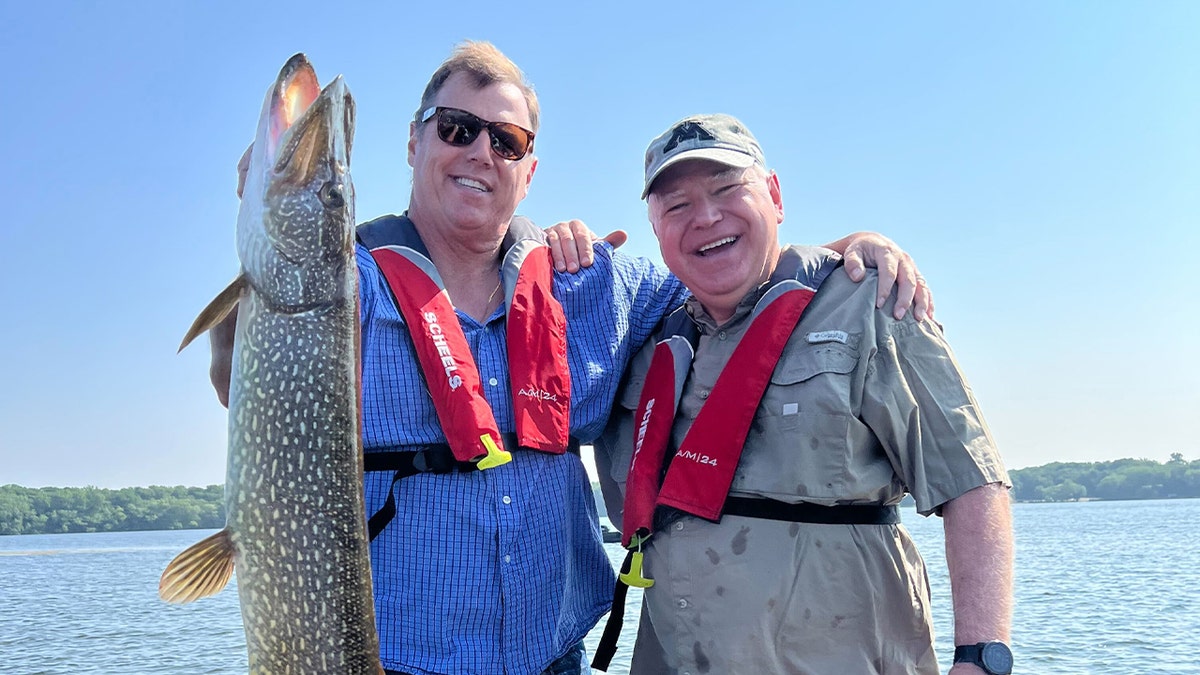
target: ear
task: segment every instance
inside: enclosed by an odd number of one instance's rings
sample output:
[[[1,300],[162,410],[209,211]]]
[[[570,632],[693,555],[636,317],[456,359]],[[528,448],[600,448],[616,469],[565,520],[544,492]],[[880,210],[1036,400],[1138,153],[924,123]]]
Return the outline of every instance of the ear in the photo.
[[[417,140],[417,123],[413,120],[410,124],[410,136],[407,147],[408,156],[407,157],[408,164],[411,168],[414,164]]]
[[[779,180],[777,174],[772,170],[769,175],[768,180],[769,191],[777,216],[777,224],[782,223],[784,219],[784,210]]]
[[[651,225],[652,230],[657,240],[659,237],[659,227],[655,218],[653,218],[653,209],[648,202],[647,205],[647,217]],[[650,199],[653,199],[653,195],[650,195]]]
[[[538,165],[538,160],[536,156],[529,156],[530,161],[528,171],[525,177],[523,188],[522,199],[527,195],[535,172]]]
[[[656,196],[652,193],[646,197],[646,213],[648,221],[651,225],[652,231],[657,239],[658,233],[658,226],[655,218],[653,217],[655,212],[653,202]]]
[[[667,253],[665,250],[665,245],[660,232],[660,227],[657,221],[651,220],[651,226],[657,242],[661,259],[665,261],[667,258]]]

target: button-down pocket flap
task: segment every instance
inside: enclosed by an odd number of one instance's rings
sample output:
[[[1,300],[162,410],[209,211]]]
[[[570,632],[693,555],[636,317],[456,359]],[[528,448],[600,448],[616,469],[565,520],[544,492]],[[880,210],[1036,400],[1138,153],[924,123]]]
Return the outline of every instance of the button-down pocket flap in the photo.
[[[641,394],[645,384],[645,376],[628,377],[623,387],[619,397],[621,406],[632,411],[636,410],[640,400]]]
[[[655,342],[649,342],[636,352],[622,382],[620,390],[617,395],[617,401],[621,407],[631,411],[636,411],[645,384],[646,376],[653,358]]]
[[[824,373],[848,374],[853,371],[857,362],[857,350],[845,345],[834,343],[826,343],[817,345],[789,345],[772,375],[772,382],[778,384],[795,384],[808,380],[817,375]]]

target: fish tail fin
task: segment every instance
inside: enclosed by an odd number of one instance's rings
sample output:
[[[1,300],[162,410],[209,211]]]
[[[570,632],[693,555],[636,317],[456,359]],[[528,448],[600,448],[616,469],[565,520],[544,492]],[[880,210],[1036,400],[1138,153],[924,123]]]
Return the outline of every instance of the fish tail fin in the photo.
[[[209,330],[218,324],[232,311],[237,307],[242,291],[246,287],[248,282],[245,274],[240,274],[232,283],[218,294],[200,314],[195,320],[185,336],[178,350],[180,352],[198,336]]]
[[[193,545],[174,558],[163,572],[159,586],[159,598],[172,603],[186,603],[216,594],[226,586],[232,575],[234,567],[234,548],[228,529],[223,530]]]

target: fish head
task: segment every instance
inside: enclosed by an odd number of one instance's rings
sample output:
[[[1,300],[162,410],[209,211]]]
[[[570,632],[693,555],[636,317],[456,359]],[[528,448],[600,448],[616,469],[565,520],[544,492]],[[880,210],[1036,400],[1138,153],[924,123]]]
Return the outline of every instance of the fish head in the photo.
[[[279,308],[295,308],[301,312],[333,301],[344,295],[345,269],[352,263],[354,252],[354,187],[349,173],[355,111],[353,98],[340,75],[321,90],[313,66],[299,53],[285,64],[264,102],[249,167],[238,224],[238,247],[243,269],[251,286]]]

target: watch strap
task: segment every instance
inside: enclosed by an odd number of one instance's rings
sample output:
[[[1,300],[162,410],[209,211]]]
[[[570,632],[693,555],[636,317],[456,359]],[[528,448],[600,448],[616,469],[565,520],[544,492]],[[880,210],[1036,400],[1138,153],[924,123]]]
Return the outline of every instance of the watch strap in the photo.
[[[1000,641],[992,641],[966,645],[956,645],[953,663],[970,663],[976,665],[986,672],[992,675],[1009,675],[1012,671],[1012,660],[1011,651],[1005,643]],[[992,655],[985,661],[985,655],[991,646]],[[1000,662],[995,662],[998,657]],[[993,661],[989,665],[988,660]]]
[[[983,667],[982,658],[982,649],[985,643],[978,643],[969,645],[957,645],[955,648],[953,663],[971,663]]]

